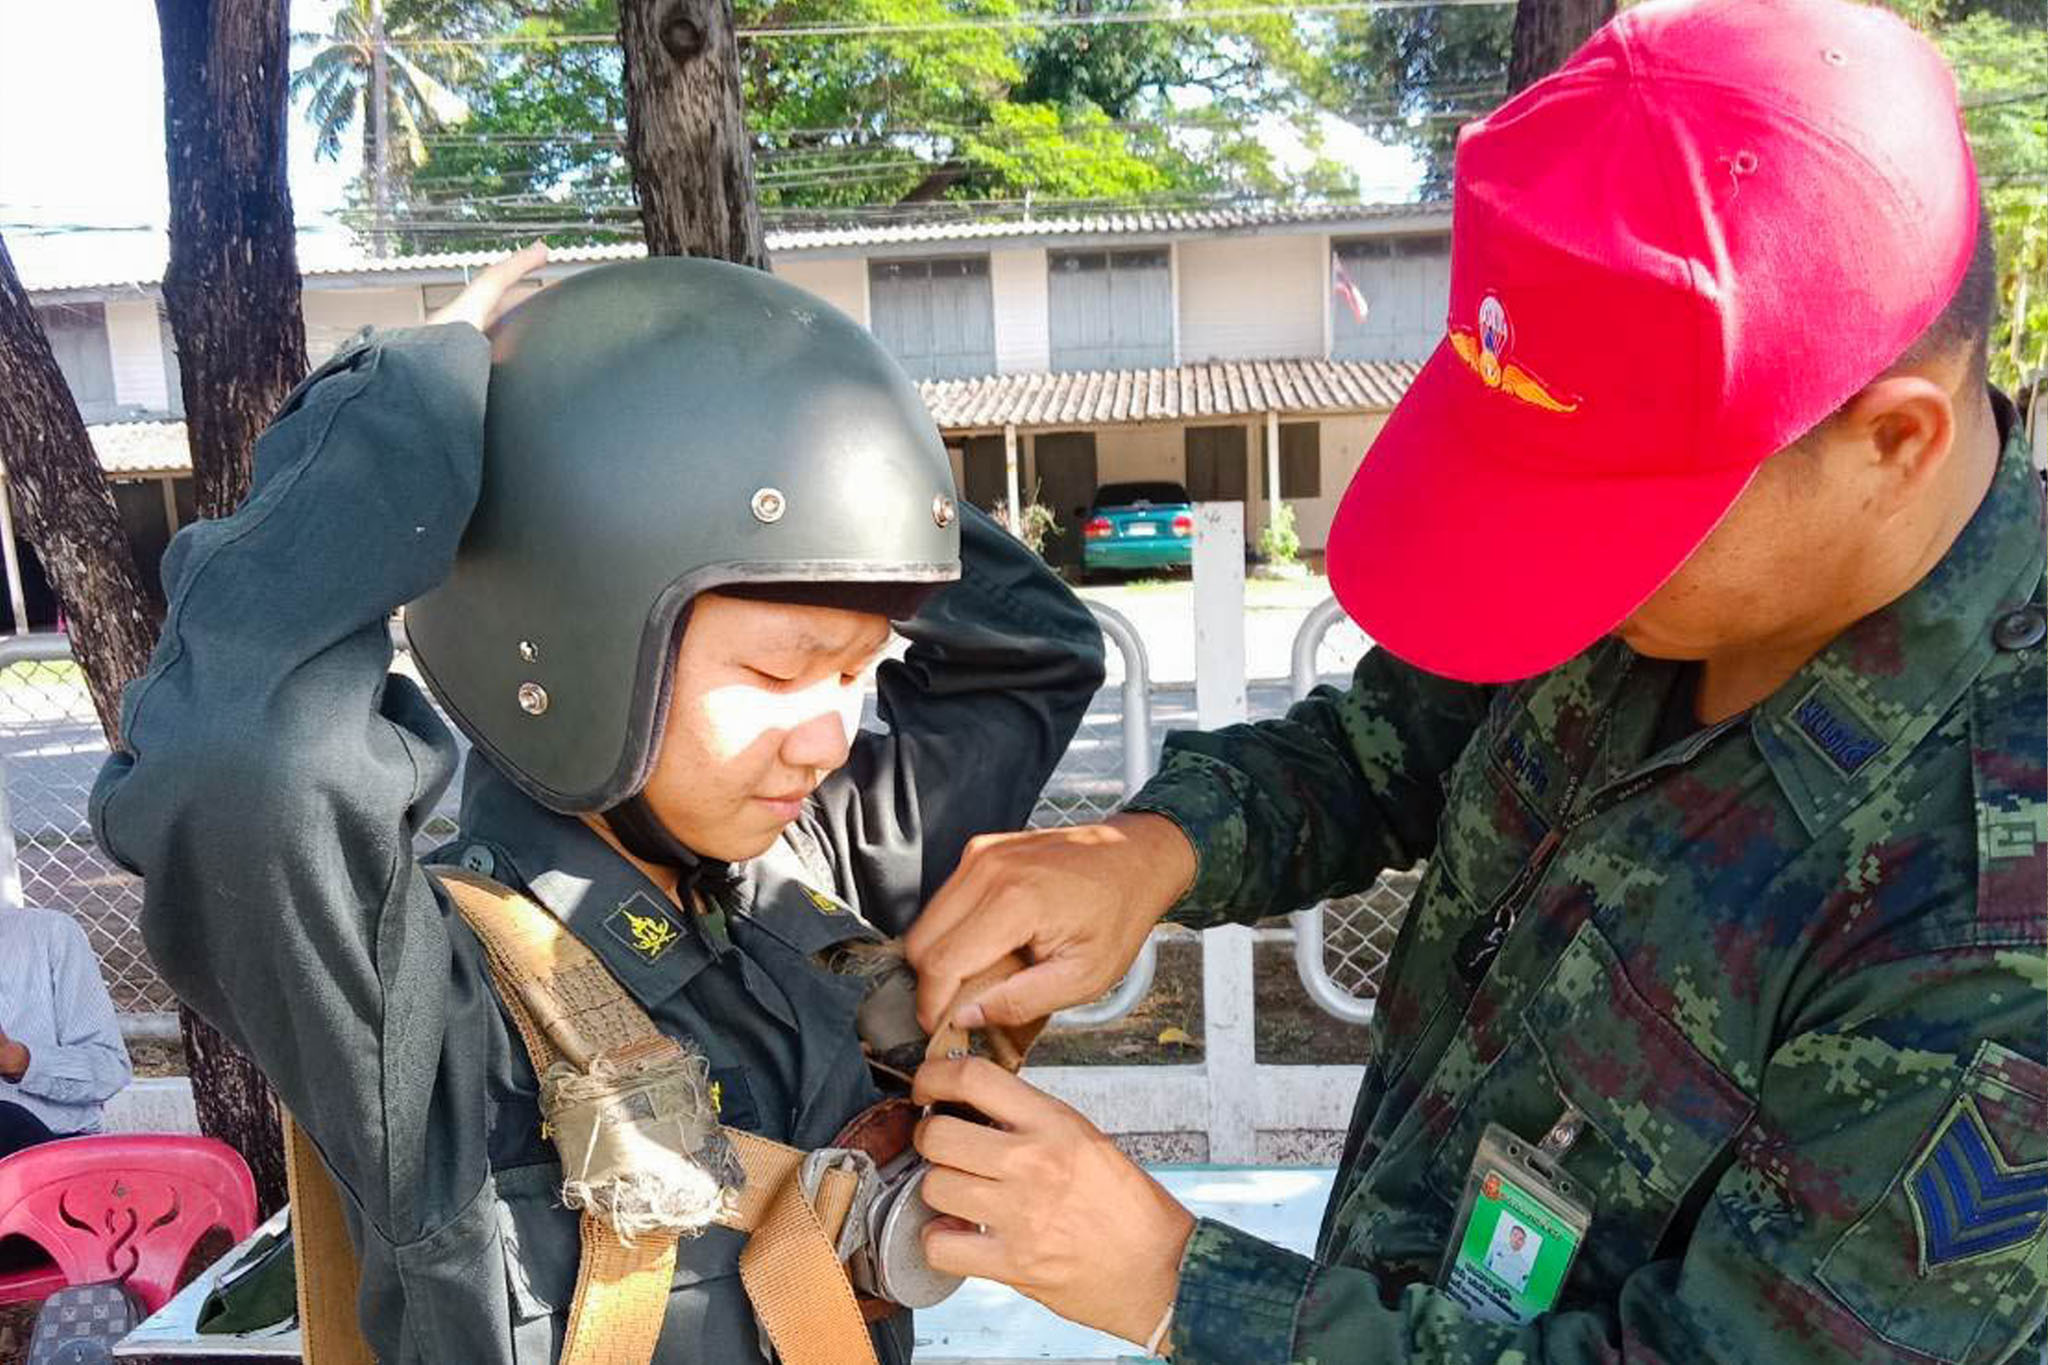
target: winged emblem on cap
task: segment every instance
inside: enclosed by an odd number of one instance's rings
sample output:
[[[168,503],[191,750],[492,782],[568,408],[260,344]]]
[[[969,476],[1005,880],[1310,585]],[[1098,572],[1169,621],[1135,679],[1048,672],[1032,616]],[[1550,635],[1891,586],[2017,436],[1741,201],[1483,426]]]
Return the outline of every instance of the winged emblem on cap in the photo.
[[[1477,327],[1453,325],[1448,330],[1449,340],[1459,356],[1486,385],[1513,398],[1546,411],[1565,413],[1576,411],[1580,404],[1578,397],[1562,397],[1531,372],[1509,359],[1514,335],[1505,307],[1496,295],[1488,294],[1479,306]]]

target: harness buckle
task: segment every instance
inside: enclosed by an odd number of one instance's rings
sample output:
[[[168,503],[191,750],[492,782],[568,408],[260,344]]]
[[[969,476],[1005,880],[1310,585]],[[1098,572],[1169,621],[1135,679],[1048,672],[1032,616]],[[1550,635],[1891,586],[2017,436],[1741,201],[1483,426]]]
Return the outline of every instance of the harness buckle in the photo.
[[[881,1190],[881,1177],[873,1158],[859,1149],[827,1147],[815,1149],[805,1155],[798,1172],[799,1189],[806,1201],[815,1208],[825,1176],[832,1171],[846,1171],[855,1177],[854,1195],[840,1227],[835,1252],[842,1265],[847,1265],[867,1243],[869,1211]]]

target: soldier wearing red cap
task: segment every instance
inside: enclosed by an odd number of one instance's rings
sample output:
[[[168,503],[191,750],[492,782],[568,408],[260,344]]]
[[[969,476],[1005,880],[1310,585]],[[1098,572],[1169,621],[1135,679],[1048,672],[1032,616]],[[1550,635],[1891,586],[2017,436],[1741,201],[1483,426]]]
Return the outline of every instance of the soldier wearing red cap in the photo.
[[[1348,489],[1329,549],[1334,589],[1377,644],[1346,691],[1323,689],[1278,721],[1171,738],[1161,774],[1104,827],[980,841],[911,934],[927,1017],[1009,1022],[1094,996],[1120,974],[1156,922],[1241,923],[1368,887],[1382,869],[1429,863],[1381,986],[1365,1080],[1313,1257],[1189,1216],[1078,1115],[981,1062],[932,1063],[918,1078],[926,1100],[966,1100],[1002,1130],[928,1119],[929,1202],[963,1221],[928,1238],[934,1264],[1009,1281],[1066,1315],[1195,1362],[2038,1361],[2048,1303],[2048,795],[2042,491],[2011,408],[1984,380],[1995,276],[1952,79],[1929,44],[1888,13],[1835,0],[1653,0],[1610,23],[1562,69],[1465,131],[1458,151],[1448,332]],[[958,984],[1019,944],[1039,965],[971,1002]]]

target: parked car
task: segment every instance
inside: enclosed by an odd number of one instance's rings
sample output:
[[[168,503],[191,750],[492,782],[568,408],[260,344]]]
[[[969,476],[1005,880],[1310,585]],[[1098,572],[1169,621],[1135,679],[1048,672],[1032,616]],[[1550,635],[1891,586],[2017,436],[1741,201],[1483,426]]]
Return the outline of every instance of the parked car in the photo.
[[[1083,535],[1083,568],[1088,572],[1191,566],[1195,527],[1192,503],[1185,486],[1170,481],[1109,483],[1098,487]]]

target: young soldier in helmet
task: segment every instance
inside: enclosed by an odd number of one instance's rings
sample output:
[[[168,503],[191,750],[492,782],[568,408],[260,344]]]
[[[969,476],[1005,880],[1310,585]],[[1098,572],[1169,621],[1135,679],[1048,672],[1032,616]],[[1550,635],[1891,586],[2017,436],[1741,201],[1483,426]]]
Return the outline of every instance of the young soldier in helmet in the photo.
[[[361,1264],[360,1325],[385,1361],[544,1362],[556,1357],[578,1281],[579,1227],[537,1105],[538,1081],[477,939],[413,855],[413,837],[456,769],[457,747],[417,686],[391,672],[387,617],[403,604],[416,663],[471,742],[458,838],[434,858],[523,892],[562,923],[666,1035],[703,1054],[702,1085],[720,1123],[803,1149],[822,1147],[879,1095],[855,1028],[864,983],[834,973],[835,949],[902,932],[973,834],[1022,824],[1102,678],[1101,637],[1088,612],[1030,552],[972,510],[955,511],[946,454],[913,388],[863,328],[768,274],[702,261],[657,260],[593,271],[561,283],[480,333],[510,281],[545,257],[533,250],[503,265],[454,307],[462,322],[369,335],[347,346],[292,397],[259,445],[253,494],[235,516],[183,532],[164,563],[169,612],[152,670],[125,698],[127,752],[110,759],[93,798],[100,844],[146,880],[144,934],[178,993],[255,1057],[334,1175]],[[745,1234],[717,1224],[681,1240],[654,1360],[739,1362],[765,1353],[737,1268]],[[876,678],[885,733],[856,733],[864,685],[894,620],[911,645]],[[873,1327],[881,1361],[909,1359],[907,1313]],[[691,1154],[714,1179],[730,1182],[731,1154],[715,1135]]]

